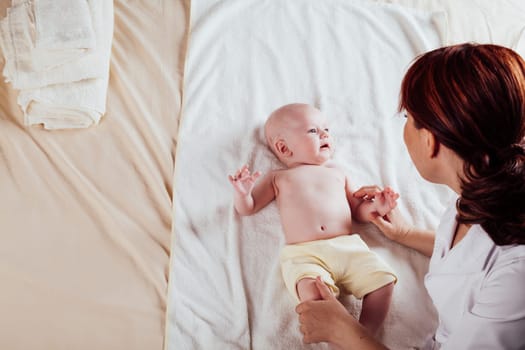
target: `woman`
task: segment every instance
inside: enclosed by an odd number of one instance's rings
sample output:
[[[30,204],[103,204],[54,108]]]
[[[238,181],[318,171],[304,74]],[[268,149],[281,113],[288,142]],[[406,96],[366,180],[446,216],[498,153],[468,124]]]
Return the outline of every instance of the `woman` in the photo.
[[[446,211],[436,232],[420,230],[407,224],[396,209],[374,222],[387,237],[431,257],[429,271],[425,277],[425,285],[439,314],[439,325],[433,338],[425,347],[432,349],[525,349],[525,184],[525,61],[512,50],[494,45],[463,44],[438,49],[420,56],[409,69],[402,82],[399,111],[405,111],[404,141],[411,158],[421,176],[430,182],[444,184],[458,194],[457,201]],[[329,292],[319,280],[316,284],[324,300],[304,302],[296,307],[305,343],[327,341],[343,349],[384,349],[346,310]],[[379,188],[372,186],[360,188],[354,195],[373,197]]]

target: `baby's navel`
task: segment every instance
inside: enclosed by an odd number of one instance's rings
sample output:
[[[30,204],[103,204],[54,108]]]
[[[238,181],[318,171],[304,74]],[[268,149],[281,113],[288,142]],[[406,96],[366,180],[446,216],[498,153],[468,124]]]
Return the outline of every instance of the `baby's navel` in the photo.
[[[323,225],[320,227],[322,232],[323,231],[325,230],[325,226]]]

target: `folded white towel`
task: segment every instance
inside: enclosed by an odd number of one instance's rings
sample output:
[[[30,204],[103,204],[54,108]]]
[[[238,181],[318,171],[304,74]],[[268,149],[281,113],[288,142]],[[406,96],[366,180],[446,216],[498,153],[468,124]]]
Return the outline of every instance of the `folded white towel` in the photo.
[[[51,85],[45,88],[28,90],[21,90],[18,99],[18,103],[23,109],[25,116],[25,125],[43,124],[45,129],[54,129],[85,128],[98,123],[100,119],[105,112],[105,108],[108,80],[100,78],[98,79],[90,79],[72,83]]]
[[[0,42],[5,59],[4,76],[15,88],[20,90],[18,102],[24,112],[26,125],[43,124],[47,129],[85,127],[98,122],[105,111],[105,103],[109,73],[109,62],[113,29],[113,2],[100,0],[13,0],[6,17],[0,23]]]
[[[56,49],[60,50],[69,48],[73,49],[82,48],[93,48],[95,45],[95,35],[93,29],[89,8],[86,0],[55,0],[51,1],[34,1],[35,25],[35,44],[36,48]]]
[[[95,48],[96,42],[89,8],[86,0],[56,0],[52,1],[34,1],[35,37],[34,57],[32,61],[35,70],[43,70],[58,66],[85,53],[86,49],[91,49]]]

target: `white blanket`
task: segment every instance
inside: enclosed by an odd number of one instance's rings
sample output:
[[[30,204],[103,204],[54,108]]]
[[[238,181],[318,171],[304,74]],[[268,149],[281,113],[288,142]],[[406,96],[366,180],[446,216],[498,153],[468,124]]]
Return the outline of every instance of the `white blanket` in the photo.
[[[261,1],[257,0],[201,1],[192,2],[191,35],[185,73],[185,107],[181,122],[176,161],[171,268],[170,272],[166,346],[168,350],[203,349],[283,349],[324,348],[324,345],[306,346],[302,344],[293,299],[286,290],[280,272],[278,254],[284,242],[278,214],[274,202],[254,216],[240,217],[234,212],[231,187],[226,177],[245,163],[263,173],[278,165],[265,143],[261,127],[269,113],[280,105],[293,102],[304,102],[316,105],[328,116],[336,142],[336,159],[346,168],[355,188],[368,184],[389,185],[400,193],[399,208],[412,223],[433,229],[451,195],[446,189],[429,184],[421,179],[410,161],[402,140],[403,118],[396,114],[400,83],[405,70],[416,55],[446,43],[445,13],[415,11],[395,5],[375,4],[366,1],[332,0]],[[393,349],[417,348],[433,333],[436,323],[434,310],[422,282],[429,261],[418,253],[388,241],[371,225],[355,225],[355,231],[361,233],[366,242],[395,268],[399,277],[389,315],[378,337]],[[342,300],[354,316],[359,313],[360,301],[346,295]]]
[[[109,73],[109,62],[113,29],[113,5],[112,1],[94,0],[13,0],[5,18],[0,23],[0,41],[5,61],[3,73],[7,81],[11,82],[14,88],[20,90],[18,102],[24,113],[26,125],[41,124],[50,129],[86,127],[98,122],[105,111],[105,107]]]

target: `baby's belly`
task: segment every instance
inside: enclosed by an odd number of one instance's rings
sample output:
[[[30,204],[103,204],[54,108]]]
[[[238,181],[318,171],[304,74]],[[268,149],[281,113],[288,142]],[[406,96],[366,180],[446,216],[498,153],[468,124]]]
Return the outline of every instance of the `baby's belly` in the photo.
[[[288,218],[282,219],[285,240],[287,244],[292,244],[316,240],[327,239],[338,236],[351,234],[351,215],[329,215],[321,217],[315,216],[296,218]]]
[[[331,191],[325,188],[323,192],[296,189],[292,192],[288,193],[281,193],[277,201],[286,241],[289,244],[297,243],[322,239],[326,239],[342,235],[350,234],[352,221],[351,211],[347,200],[343,188],[337,188]]]

